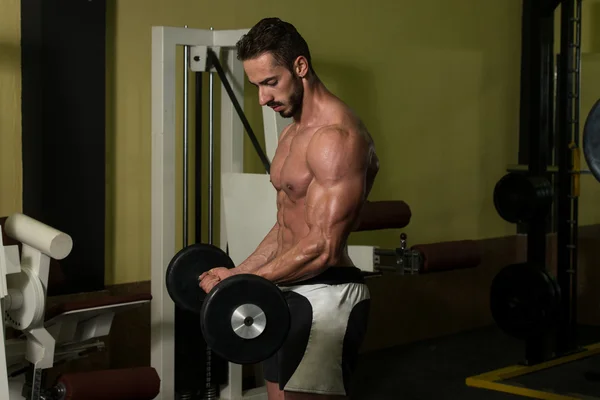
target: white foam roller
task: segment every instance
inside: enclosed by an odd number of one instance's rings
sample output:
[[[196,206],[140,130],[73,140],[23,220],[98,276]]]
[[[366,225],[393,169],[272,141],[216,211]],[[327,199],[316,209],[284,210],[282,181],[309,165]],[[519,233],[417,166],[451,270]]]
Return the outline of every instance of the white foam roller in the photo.
[[[4,228],[6,233],[13,238],[36,249],[54,259],[60,260],[68,256],[72,249],[73,245],[72,238],[67,234],[23,214],[16,213],[7,218]]]

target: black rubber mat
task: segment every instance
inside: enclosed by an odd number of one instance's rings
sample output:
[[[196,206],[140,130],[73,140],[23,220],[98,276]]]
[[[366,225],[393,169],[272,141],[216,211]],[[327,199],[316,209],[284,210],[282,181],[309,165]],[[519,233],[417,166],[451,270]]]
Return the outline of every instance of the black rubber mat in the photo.
[[[465,378],[520,363],[524,356],[524,343],[507,336],[495,327],[491,327],[445,337],[363,354],[360,359],[355,379],[355,390],[351,398],[355,400],[371,399],[375,400],[400,399],[420,400],[427,399],[523,399],[520,396],[483,389],[467,387]],[[582,373],[594,369],[600,373],[600,356],[564,365],[565,369],[553,369],[542,371],[512,380],[511,382],[537,389],[552,387],[560,388],[557,384],[565,385],[569,393],[580,393],[584,386],[588,395],[596,388],[596,393],[600,393],[600,382],[591,382],[582,378]],[[579,342],[583,345],[600,342],[600,327],[579,327]]]
[[[533,389],[570,396],[581,398],[586,398],[593,397],[600,398],[600,355],[596,354],[590,357],[577,360],[533,373],[505,381],[507,383],[521,385]]]

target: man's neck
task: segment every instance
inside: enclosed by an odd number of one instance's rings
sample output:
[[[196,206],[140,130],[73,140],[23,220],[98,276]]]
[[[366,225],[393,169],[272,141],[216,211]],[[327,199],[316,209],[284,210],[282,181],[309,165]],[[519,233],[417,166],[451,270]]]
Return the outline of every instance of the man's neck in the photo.
[[[304,125],[309,124],[311,120],[313,120],[320,110],[323,98],[329,95],[329,92],[324,85],[316,75],[311,75],[310,78],[303,80],[304,90],[303,99],[301,109],[297,114],[293,116],[294,122],[298,125]]]

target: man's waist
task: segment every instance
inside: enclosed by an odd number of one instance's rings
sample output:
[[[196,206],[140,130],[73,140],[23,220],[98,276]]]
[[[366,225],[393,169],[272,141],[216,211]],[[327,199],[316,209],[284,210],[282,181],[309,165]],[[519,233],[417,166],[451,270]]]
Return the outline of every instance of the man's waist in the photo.
[[[365,280],[361,270],[354,266],[334,266],[328,268],[323,272],[318,275],[305,280],[284,284],[279,284],[279,286],[287,287],[289,286],[304,285],[325,284],[332,285],[350,283],[365,283]]]

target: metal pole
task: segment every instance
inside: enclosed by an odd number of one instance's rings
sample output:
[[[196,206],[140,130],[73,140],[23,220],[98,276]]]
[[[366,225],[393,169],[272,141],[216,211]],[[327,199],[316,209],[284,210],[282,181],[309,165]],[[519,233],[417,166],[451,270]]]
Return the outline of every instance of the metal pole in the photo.
[[[184,135],[183,140],[183,228],[183,247],[188,246],[188,160],[189,156],[188,152],[189,142],[189,128],[188,124],[189,120],[188,105],[188,88],[189,84],[188,79],[188,69],[190,54],[189,46],[185,45],[184,50],[183,82],[184,88],[183,93],[183,131]],[[185,29],[189,26],[185,25]]]
[[[576,267],[573,263],[572,254],[576,249],[572,234],[573,222],[573,177],[571,173],[572,165],[572,156],[570,146],[572,140],[573,130],[572,122],[573,112],[572,98],[573,94],[573,78],[571,72],[573,68],[573,43],[572,20],[574,16],[574,0],[565,0],[561,5],[560,67],[559,72],[557,112],[559,113],[559,118],[557,148],[557,162],[559,169],[557,176],[557,190],[558,194],[557,203],[557,279],[562,293],[561,310],[558,325],[557,346],[557,354],[562,355],[574,350],[577,344],[575,341],[576,327],[575,315],[573,307],[576,294],[574,283]]]
[[[195,243],[202,243],[202,94],[203,72],[196,72],[195,103],[195,126],[196,130],[195,137],[196,142],[195,155],[195,212],[196,216],[195,221],[195,233],[196,231]]]
[[[209,244],[213,244],[213,227],[214,219],[213,215],[214,209],[213,199],[214,169],[214,74],[211,70],[209,73],[209,173],[208,208],[208,238]]]
[[[213,67],[209,65],[209,178],[208,199],[208,243],[213,244],[213,223],[214,219],[213,198],[214,170],[214,74],[210,69]],[[216,389],[212,381],[212,349],[207,345],[206,352],[206,392],[204,397],[209,400],[216,399]],[[214,27],[210,27],[211,32]]]
[[[540,0],[524,0],[522,4],[522,39],[521,84],[519,164],[528,164],[528,173],[533,176],[547,177],[547,173],[549,136],[550,128],[552,122],[549,107],[550,85],[553,27],[552,20],[542,8],[544,1]],[[547,216],[541,215],[536,217],[528,224],[518,226],[519,232],[527,232],[527,262],[539,268],[545,269],[546,263],[546,250]],[[525,358],[528,365],[535,364],[546,360],[550,357],[551,351],[548,334],[543,336],[525,340]]]

